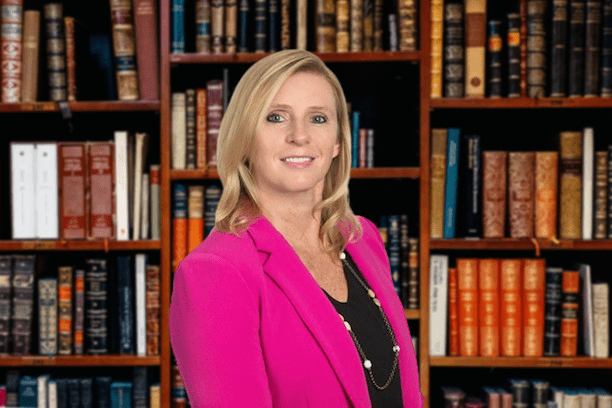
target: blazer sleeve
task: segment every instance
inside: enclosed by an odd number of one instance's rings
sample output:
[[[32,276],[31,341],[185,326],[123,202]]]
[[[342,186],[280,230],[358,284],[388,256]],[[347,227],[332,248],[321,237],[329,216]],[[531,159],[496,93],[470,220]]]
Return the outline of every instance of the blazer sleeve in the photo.
[[[215,255],[193,253],[183,260],[175,273],[169,315],[170,342],[192,407],[238,408],[243,407],[273,407],[259,337],[259,314],[258,298],[235,265]]]

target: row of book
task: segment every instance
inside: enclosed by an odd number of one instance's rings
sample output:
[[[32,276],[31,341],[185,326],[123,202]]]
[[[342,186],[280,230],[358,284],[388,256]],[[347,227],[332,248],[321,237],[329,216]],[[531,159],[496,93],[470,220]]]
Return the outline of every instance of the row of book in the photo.
[[[110,2],[112,34],[89,34],[87,24],[71,16],[65,16],[63,3],[45,3],[42,10],[23,10],[23,0],[13,0],[2,5],[2,17],[0,21],[2,28],[2,53],[0,57],[2,62],[2,103],[38,102],[39,57],[46,59],[49,100],[54,101],[73,101],[87,98],[82,88],[92,85],[88,64],[94,60],[101,65],[98,69],[103,73],[110,99],[129,100],[146,99],[159,100],[159,62],[157,46],[157,9],[154,0],[136,0],[130,1],[114,0]],[[116,38],[111,47],[110,38]]]
[[[314,33],[308,33],[310,25],[307,18],[308,9],[306,0],[275,0],[270,2],[265,0],[250,1],[246,0],[225,4],[209,0],[196,0],[194,18],[186,21],[185,0],[173,0],[171,4],[172,10],[172,34],[171,53],[186,53],[185,33],[194,31],[195,52],[207,54],[258,52],[272,52],[293,48],[306,49],[308,36],[316,40],[316,52],[340,52],[381,51],[385,49],[391,51],[416,51],[418,17],[415,0],[403,0],[396,2],[376,0],[347,1],[317,0],[314,11]]]
[[[147,172],[149,134],[141,132],[115,131],[114,140],[101,142],[11,142],[11,203],[12,239],[115,239],[119,240],[138,239],[160,239],[160,193],[159,164],[151,164]]]
[[[375,130],[371,128],[365,128],[361,126],[361,112],[352,110],[351,103],[347,103],[347,108],[351,119],[350,119],[349,123],[351,131],[351,168],[374,168],[374,163]]]
[[[518,0],[518,9],[510,8],[503,18],[493,15],[487,21],[487,2],[479,0],[465,0],[461,2],[439,0],[432,2],[431,9],[432,39],[431,52],[432,80],[431,97],[511,97],[612,97],[612,61],[610,57],[612,48],[612,11],[603,0],[586,1],[582,0]]]
[[[478,391],[468,390],[464,387],[453,385],[445,385],[440,387],[441,394],[441,406],[447,408],[502,408],[525,407],[531,406],[536,407],[561,408],[612,408],[612,395],[609,390],[604,387],[564,387],[551,385],[549,381],[540,379],[512,378],[507,378],[503,386],[486,385],[480,386]]]
[[[5,382],[0,385],[0,407],[20,407],[25,408],[44,407],[48,408],[69,407],[110,407],[157,408],[161,406],[160,384],[151,380],[147,367],[131,367],[132,377],[128,381],[115,379],[111,376],[55,377],[50,374],[43,374],[35,376],[22,374],[19,369],[12,369],[7,371]]]
[[[71,264],[63,263],[57,267],[57,273],[48,272],[48,267],[42,265],[44,273],[37,277],[37,255],[0,255],[0,353],[21,356],[32,355],[34,337],[38,339],[38,355],[58,355],[108,354],[112,352],[142,356],[160,355],[160,274],[159,265],[149,263],[147,253],[139,254],[118,256],[115,264],[111,265],[108,258],[88,258],[82,263]]]
[[[587,127],[582,131],[564,131],[559,133],[559,151],[515,152],[481,150],[480,135],[462,135],[459,128],[432,129],[431,176],[431,228],[430,233],[432,238],[454,238],[459,235],[468,238],[528,238],[597,239],[612,238],[612,215],[608,202],[612,185],[609,181],[612,157],[612,144],[604,151],[595,151],[595,137],[593,128]],[[457,191],[464,191],[465,195],[458,198]],[[463,227],[457,233],[457,223]]]
[[[582,263],[567,267],[546,266],[546,259],[457,258],[455,267],[450,265],[448,255],[432,255],[430,259],[430,301],[431,331],[430,355],[445,356],[448,343],[448,355],[455,356],[517,357],[522,356],[539,357],[576,356],[578,351],[578,326],[584,327],[582,342],[584,355],[600,358],[608,358],[610,354],[609,329],[609,284],[605,282],[593,282],[591,276],[591,264]],[[581,318],[577,315],[579,310],[584,314]],[[438,330],[446,326],[449,330]]]

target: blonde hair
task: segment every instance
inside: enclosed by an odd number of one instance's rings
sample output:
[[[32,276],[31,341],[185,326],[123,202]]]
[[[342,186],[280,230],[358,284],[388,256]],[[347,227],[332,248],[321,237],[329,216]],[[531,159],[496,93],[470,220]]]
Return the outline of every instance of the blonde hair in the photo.
[[[289,77],[298,72],[307,72],[321,75],[332,86],[336,106],[340,152],[332,161],[324,182],[323,199],[312,212],[321,211],[321,222],[319,236],[328,251],[338,253],[345,248],[346,244],[358,238],[362,233],[360,225],[349,205],[348,196],[348,185],[350,177],[351,155],[351,136],[345,97],[341,86],[335,74],[326,66],[322,60],[310,52],[302,50],[283,50],[272,54],[260,60],[251,66],[241,78],[234,91],[226,112],[223,116],[217,143],[217,164],[219,176],[223,185],[223,192],[216,212],[215,227],[218,231],[237,234],[244,230],[261,212],[249,159],[254,149],[254,139],[267,108],[279,89]]]

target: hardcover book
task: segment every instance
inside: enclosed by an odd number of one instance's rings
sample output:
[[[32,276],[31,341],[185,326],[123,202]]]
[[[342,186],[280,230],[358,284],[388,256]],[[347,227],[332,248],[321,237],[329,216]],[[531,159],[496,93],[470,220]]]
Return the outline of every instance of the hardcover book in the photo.
[[[111,21],[113,36],[113,49],[115,60],[115,70],[117,85],[117,91],[119,100],[138,100],[140,97],[139,93],[137,64],[136,59],[136,51],[133,6],[131,0],[110,0],[110,4],[112,23]]]
[[[47,66],[49,91],[50,100],[55,101],[67,101],[67,95],[66,57],[65,46],[65,34],[63,4],[59,3],[48,3],[44,5],[44,20],[46,31]]]
[[[500,306],[499,291],[499,269],[500,265],[498,259],[478,259],[478,301],[479,311],[478,315],[479,329],[479,342],[480,348],[479,355],[486,357],[498,357],[500,352],[499,347],[500,342],[499,329],[500,324],[499,319]]]
[[[73,343],[72,336],[73,329],[72,325],[73,305],[72,307],[73,270],[73,266],[60,266],[58,269],[58,320],[58,351],[60,355],[68,355],[72,354],[72,347]]]
[[[558,356],[560,351],[561,316],[562,284],[563,270],[559,267],[552,267],[548,266],[546,270],[545,307],[544,336],[544,346],[543,355],[550,357]]]
[[[444,234],[444,190],[446,175],[446,157],[447,135],[447,129],[432,129],[431,156],[430,168],[431,191],[430,195],[431,199],[430,222],[430,235],[432,239],[438,238],[442,238]]]
[[[12,354],[19,356],[24,356],[31,355],[32,327],[34,304],[34,273],[35,269],[36,255],[13,255],[14,261],[12,281],[13,295],[13,302],[11,306],[12,316],[11,327],[12,339],[11,337],[12,350]]]
[[[137,67],[138,85],[140,93],[140,99],[145,100],[157,100],[160,98],[159,93],[159,65],[157,7],[157,0],[134,0],[133,6],[134,10],[134,20],[136,44]]]
[[[445,327],[447,322],[448,282],[448,255],[430,255],[430,260],[429,309],[430,322],[429,329],[429,338],[430,356],[445,356],[447,340],[446,335],[446,330],[438,329]]]
[[[595,176],[594,199],[595,203],[594,210],[594,239],[605,239],[607,236],[607,230],[608,192],[608,151],[597,151],[595,154]]]
[[[36,10],[25,10],[23,17],[23,41],[22,46],[23,50],[22,61],[22,88],[21,101],[24,103],[31,103],[37,101],[39,61],[40,21],[40,11]]]
[[[508,153],[501,151],[483,151],[483,238],[501,238],[505,236],[506,214],[507,174],[507,161]]]
[[[574,271],[564,270],[563,274],[562,289],[561,335],[561,342],[560,346],[561,356],[571,357],[576,356],[577,352],[578,336],[578,321],[579,297],[579,288],[580,276],[577,270]]]
[[[108,354],[108,327],[107,323],[108,317],[108,301],[107,303],[108,292],[107,288],[108,274],[107,259],[101,258],[88,258],[86,262],[85,295],[85,349],[88,354]]]
[[[36,209],[35,213],[36,237],[40,239],[58,239],[59,235],[58,198],[57,182],[58,180],[58,166],[57,143],[53,142],[44,143],[38,142],[36,145],[36,157],[35,161],[36,173],[36,180],[35,178],[36,189],[35,193]]]
[[[185,160],[187,169],[197,169],[197,155],[196,112],[196,88],[190,88],[185,90]]]
[[[601,58],[601,38],[602,34],[601,30],[602,20],[602,0],[586,0],[585,27],[585,48],[584,97],[594,97],[599,96],[600,86],[599,82],[600,78],[599,72],[601,68],[600,62]]]
[[[38,280],[39,319],[39,355],[53,355],[57,354],[57,336],[58,306],[57,302],[58,294],[57,278],[42,278]]]
[[[459,356],[478,356],[479,352],[479,310],[478,279],[479,275],[478,266],[478,259],[465,259],[461,258],[457,259],[458,287],[458,308],[459,330]]]
[[[449,356],[459,356],[459,331],[458,308],[458,275],[456,267],[450,267],[448,270],[448,317],[449,321],[448,325],[449,345]]]
[[[85,239],[88,235],[88,179],[86,145],[84,142],[78,143],[59,142],[58,147],[60,205],[61,237],[64,239]]]
[[[501,346],[500,351],[502,356],[521,356],[522,352],[522,301],[521,288],[523,261],[520,259],[502,259],[500,263],[500,332]]]
[[[510,229],[510,236],[513,238],[526,238],[533,237],[534,233],[534,208],[535,202],[534,198],[535,170],[535,152],[510,152],[508,156],[508,198]]]
[[[0,255],[0,355],[7,355],[10,351],[9,345],[11,337],[10,328],[10,324],[12,317],[12,301],[11,292],[12,284],[13,264],[11,255]]]
[[[609,337],[609,284],[605,282],[592,283],[593,310],[594,342],[594,357],[601,358],[608,358],[610,346]]]
[[[7,103],[17,103],[21,101],[22,85],[22,70],[23,6],[23,0],[2,0],[1,5],[1,17],[2,33],[0,38],[2,67],[1,72],[2,79],[1,84],[2,102]]]
[[[114,221],[116,212],[115,205],[115,165],[114,161],[115,155],[113,142],[88,143],[88,158],[90,189],[90,215],[89,238],[107,238],[112,239],[116,237]]]
[[[465,63],[464,56],[464,38],[463,25],[464,19],[463,8],[463,4],[459,3],[450,3],[445,4],[444,27],[444,37],[445,41],[444,48],[444,57],[443,61],[444,67],[444,97],[459,98],[464,96],[464,67]]]
[[[456,215],[457,199],[457,188],[459,159],[460,151],[460,129],[456,128],[448,128],[446,177],[444,213],[444,238],[455,238],[456,225],[457,213]]]
[[[465,97],[485,97],[485,91],[486,31],[486,2],[478,0],[465,0],[465,59],[466,63],[465,82]]]
[[[528,97],[535,98],[546,96],[547,72],[547,50],[546,29],[545,22],[547,13],[546,8],[546,0],[527,0],[527,85]]]
[[[540,258],[536,259],[524,259],[523,282],[523,293],[522,295],[524,304],[523,309],[523,350],[522,355],[532,357],[541,357],[543,354],[544,332],[545,296],[545,280],[546,268],[545,259]]]
[[[567,31],[568,21],[568,0],[553,0],[552,5],[552,10],[551,61],[551,97],[565,97],[567,94],[567,39],[568,35]]]
[[[558,152],[535,152],[535,238],[548,238],[557,236],[557,219],[558,163]]]
[[[582,132],[572,132],[568,131],[560,133],[560,167],[559,171],[560,181],[560,204],[559,211],[560,217],[559,226],[560,238],[565,239],[580,239],[582,235],[582,146],[583,142],[582,137]]]
[[[570,0],[569,29],[569,63],[568,68],[569,76],[568,97],[581,97],[584,93],[584,84],[585,34],[585,0]]]

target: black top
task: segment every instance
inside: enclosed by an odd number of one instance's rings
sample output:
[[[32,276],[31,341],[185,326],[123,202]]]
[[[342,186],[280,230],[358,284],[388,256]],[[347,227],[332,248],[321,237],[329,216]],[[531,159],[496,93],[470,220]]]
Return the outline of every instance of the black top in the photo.
[[[363,287],[344,263],[344,271],[348,284],[348,299],[346,303],[339,302],[324,291],[337,311],[341,314],[350,325],[366,356],[372,363],[372,373],[379,387],[385,384],[391,372],[394,360],[393,345],[390,335],[378,308],[373,302]],[[372,408],[396,408],[403,407],[399,365],[399,360],[395,374],[388,387],[382,391],[374,386],[367,370],[363,367],[368,387]],[[367,282],[349,255],[345,250],[346,258],[362,280],[369,287]]]

